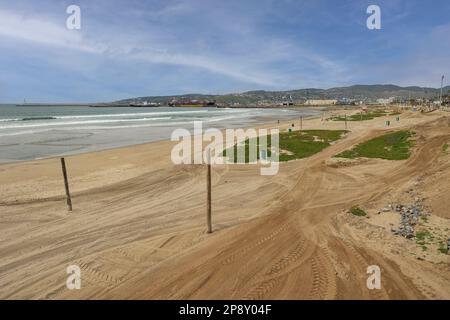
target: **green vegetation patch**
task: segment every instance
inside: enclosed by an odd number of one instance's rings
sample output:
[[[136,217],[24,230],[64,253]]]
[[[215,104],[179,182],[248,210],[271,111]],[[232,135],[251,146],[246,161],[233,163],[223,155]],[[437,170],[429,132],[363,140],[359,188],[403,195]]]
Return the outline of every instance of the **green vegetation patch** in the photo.
[[[448,254],[448,249],[445,243],[442,238],[443,237],[433,235],[429,230],[423,229],[419,231],[416,231],[415,236],[415,240],[417,245],[421,247],[423,251],[425,251],[429,248],[426,246],[432,246],[433,250],[437,247],[437,251],[440,253],[444,254]]]
[[[370,140],[357,145],[353,149],[345,151],[335,156],[336,157],[353,159],[362,157],[369,158],[377,158],[391,160],[401,160],[408,159],[410,155],[410,150],[414,142],[410,139],[415,133],[408,131],[397,131],[399,132],[390,133]]]
[[[387,112],[386,112],[382,110],[372,110],[372,111],[361,113],[354,114],[350,116],[344,117],[346,116],[337,116],[332,118],[333,121],[345,121],[347,118],[347,121],[362,121],[371,120],[375,118],[380,117],[387,115]]]
[[[305,158],[313,155],[321,151],[327,147],[333,142],[338,140],[348,131],[344,130],[306,130],[302,131],[283,132],[279,134],[279,148],[280,152],[279,157],[279,161],[284,162],[292,160]],[[223,156],[228,157],[228,160],[238,164],[238,147],[237,143],[234,147],[234,159],[231,159],[232,155],[231,150],[223,150]],[[247,139],[239,148],[245,148],[245,163],[249,163],[249,159],[250,139]],[[267,138],[267,156],[271,157],[271,137],[270,134]],[[257,161],[260,157],[260,137],[256,138],[257,154]]]
[[[445,143],[442,148],[443,153],[447,154],[448,153],[449,145],[448,143]]]
[[[448,249],[444,243],[442,242],[440,242],[439,245],[438,250],[440,253],[447,254],[449,250]]]
[[[421,231],[417,231],[416,234],[416,243],[420,245],[424,245],[426,243],[427,237],[429,240],[432,236],[431,233],[427,230],[423,230]]]
[[[366,216],[367,214],[366,212],[357,206],[352,207],[350,210],[349,210],[351,214],[355,215],[356,216]]]

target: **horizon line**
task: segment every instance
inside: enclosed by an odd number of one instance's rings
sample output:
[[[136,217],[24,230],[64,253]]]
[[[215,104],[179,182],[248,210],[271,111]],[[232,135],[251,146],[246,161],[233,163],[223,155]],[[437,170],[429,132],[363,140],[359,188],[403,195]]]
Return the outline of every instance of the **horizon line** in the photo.
[[[243,94],[251,92],[290,92],[304,90],[323,90],[340,89],[353,87],[358,86],[394,86],[402,89],[415,88],[425,89],[440,90],[440,87],[426,87],[415,85],[402,86],[390,83],[384,84],[378,83],[380,84],[356,84],[344,86],[336,86],[325,88],[310,87],[293,89],[283,90],[256,89],[237,92],[219,93],[196,93],[192,92],[188,93],[168,94],[164,95],[156,95],[138,96],[113,100],[105,101],[107,100],[92,102],[47,102],[38,102],[40,101],[32,102],[0,102],[0,105],[14,105],[31,104],[54,105],[78,105],[82,106],[86,105],[102,103],[106,103],[122,101],[126,100],[144,98],[148,97],[155,98],[174,97],[178,97],[192,95],[215,96],[236,95]],[[442,87],[443,89],[449,87],[450,87],[450,84]]]

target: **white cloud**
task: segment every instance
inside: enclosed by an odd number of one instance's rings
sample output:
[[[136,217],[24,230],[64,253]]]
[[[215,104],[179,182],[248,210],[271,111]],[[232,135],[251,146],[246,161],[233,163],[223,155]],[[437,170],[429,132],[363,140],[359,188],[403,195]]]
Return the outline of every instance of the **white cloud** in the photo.
[[[39,45],[69,48],[92,53],[100,53],[102,49],[101,46],[85,43],[82,36],[79,32],[75,32],[65,29],[65,25],[60,26],[47,20],[27,17],[19,15],[10,11],[0,10],[0,35],[7,38],[30,42]]]
[[[107,43],[95,40],[91,37],[85,37],[82,32],[66,29],[65,24],[61,25],[39,18],[28,18],[9,11],[0,10],[0,37],[4,37],[15,40],[28,42],[35,45],[64,48],[76,50],[87,53],[108,55],[113,57],[118,56],[145,61],[152,63],[178,65],[205,69],[211,72],[217,73],[237,79],[241,81],[264,85],[273,85],[274,83],[267,76],[250,71],[244,72],[240,68],[233,65],[232,61],[225,63],[206,56],[184,53],[169,52],[168,50],[164,50],[145,47],[139,44],[135,45],[115,43],[116,42]],[[120,39],[120,35],[116,38]]]

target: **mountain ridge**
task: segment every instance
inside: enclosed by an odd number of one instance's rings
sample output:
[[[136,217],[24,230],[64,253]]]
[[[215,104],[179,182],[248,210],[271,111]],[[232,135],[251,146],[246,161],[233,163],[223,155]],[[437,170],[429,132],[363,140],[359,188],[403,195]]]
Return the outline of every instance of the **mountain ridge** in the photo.
[[[158,96],[147,96],[125,99],[117,101],[119,103],[142,102],[143,101],[159,103],[166,103],[172,100],[196,99],[199,100],[214,100],[220,103],[246,103],[267,102],[271,103],[285,101],[289,100],[296,101],[311,99],[346,99],[373,100],[394,97],[404,99],[416,99],[423,98],[430,99],[439,98],[440,88],[413,86],[402,87],[397,85],[389,84],[382,84],[368,85],[358,84],[353,86],[335,87],[326,89],[314,88],[308,88],[280,91],[258,90],[253,90],[240,93],[220,94],[203,94],[193,93],[176,95]],[[443,87],[443,95],[450,94],[450,86]]]

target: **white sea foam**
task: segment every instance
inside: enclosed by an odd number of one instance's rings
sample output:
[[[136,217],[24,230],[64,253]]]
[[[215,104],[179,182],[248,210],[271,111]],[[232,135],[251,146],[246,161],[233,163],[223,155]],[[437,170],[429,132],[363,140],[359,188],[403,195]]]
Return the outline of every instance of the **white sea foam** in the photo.
[[[18,131],[7,133],[0,133],[0,138],[5,137],[9,137],[13,136],[24,135],[29,134],[30,135],[38,133],[51,131],[53,129],[44,129],[42,130],[32,130]]]
[[[126,119],[104,120],[99,119],[97,120],[72,121],[56,121],[54,122],[50,121],[39,123],[29,123],[29,122],[22,124],[16,125],[18,124],[8,125],[0,125],[0,129],[14,129],[27,128],[50,127],[55,127],[59,126],[63,127],[67,127],[75,125],[88,124],[114,123],[128,122],[151,121],[166,120],[170,120],[172,117],[158,117],[154,118],[146,118]]]
[[[131,113],[109,114],[105,114],[85,115],[81,115],[59,116],[55,116],[56,119],[72,119],[99,118],[122,117],[145,116],[158,115],[176,115],[185,114],[206,113],[210,111],[208,110],[192,110],[190,111],[181,111],[173,112],[175,111],[153,112]]]
[[[0,119],[0,122],[6,122],[19,121],[23,119]]]
[[[263,109],[193,109],[165,108],[149,110],[142,110],[130,109],[130,114],[126,111],[109,109],[102,110],[74,108],[12,108],[0,110],[0,136],[0,143],[5,147],[2,147],[2,158],[21,159],[31,159],[42,154],[49,156],[56,152],[51,148],[53,141],[65,141],[64,145],[60,143],[56,146],[59,152],[76,153],[86,151],[86,149],[80,150],[80,143],[92,146],[88,150],[98,150],[106,148],[147,142],[170,137],[170,130],[177,128],[193,129],[193,121],[203,121],[207,127],[223,128],[241,126],[245,127],[250,123],[254,123],[258,118],[266,116],[276,119],[286,118],[291,112],[295,117],[298,112],[282,109],[273,110]],[[38,145],[41,141],[50,142],[48,146]],[[86,135],[80,138],[80,134]]]

